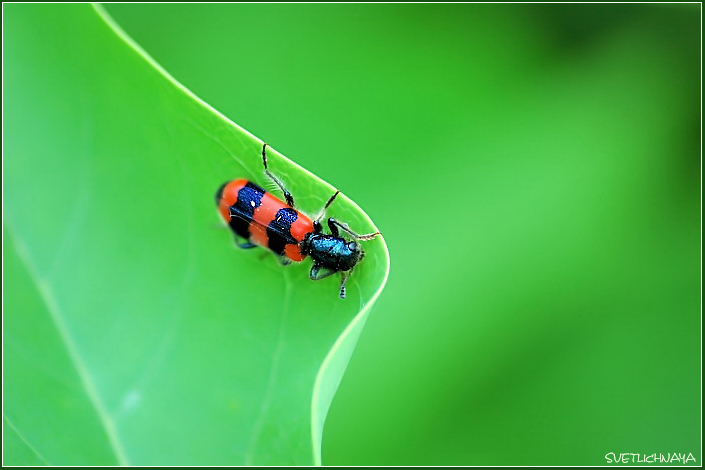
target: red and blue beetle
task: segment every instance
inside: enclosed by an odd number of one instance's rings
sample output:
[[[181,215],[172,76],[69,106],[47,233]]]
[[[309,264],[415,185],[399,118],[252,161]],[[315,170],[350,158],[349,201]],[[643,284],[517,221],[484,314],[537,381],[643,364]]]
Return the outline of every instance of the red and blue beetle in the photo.
[[[340,298],[344,300],[346,293],[345,285],[354,267],[360,262],[364,255],[359,242],[370,240],[381,234],[377,232],[361,235],[354,232],[347,225],[332,218],[326,219],[330,234],[323,234],[321,222],[327,209],[335,199],[340,191],[334,193],[314,220],[295,209],[293,196],[286,189],[282,181],[271,173],[267,167],[266,142],[262,149],[262,158],[266,175],[284,192],[285,203],[256,184],[244,179],[238,179],[223,184],[218,190],[215,197],[221,217],[234,233],[236,242],[242,248],[264,247],[277,254],[285,265],[293,261],[302,261],[309,255],[314,262],[309,275],[311,280],[320,280],[338,272],[341,272]],[[351,241],[341,236],[341,231],[348,235]]]

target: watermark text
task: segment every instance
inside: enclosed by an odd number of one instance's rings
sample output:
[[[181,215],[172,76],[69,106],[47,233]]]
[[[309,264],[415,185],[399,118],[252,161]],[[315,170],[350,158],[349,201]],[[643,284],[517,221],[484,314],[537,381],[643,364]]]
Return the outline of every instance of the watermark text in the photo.
[[[650,464],[648,463],[663,464],[672,464],[679,463],[683,464],[692,463],[696,463],[696,460],[692,453],[685,454],[679,453],[669,453],[665,454],[659,453],[648,454],[630,453],[620,453],[610,452],[604,456],[608,464],[609,463],[621,463],[619,464],[635,463]]]

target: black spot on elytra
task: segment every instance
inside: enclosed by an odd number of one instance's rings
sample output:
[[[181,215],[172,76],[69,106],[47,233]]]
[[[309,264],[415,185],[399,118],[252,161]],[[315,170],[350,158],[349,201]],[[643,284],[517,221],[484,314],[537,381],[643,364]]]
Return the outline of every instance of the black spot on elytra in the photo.
[[[285,245],[290,244],[296,244],[297,242],[290,233],[292,223],[296,221],[298,216],[296,210],[289,208],[282,208],[277,213],[274,219],[270,223],[267,228],[268,241],[269,249],[281,255],[284,254]]]
[[[260,204],[265,191],[260,187],[250,182],[238,191],[238,196],[237,201],[234,205],[230,207],[230,218],[229,226],[235,233],[244,238],[249,240],[250,237],[249,226],[253,219],[254,211]]]

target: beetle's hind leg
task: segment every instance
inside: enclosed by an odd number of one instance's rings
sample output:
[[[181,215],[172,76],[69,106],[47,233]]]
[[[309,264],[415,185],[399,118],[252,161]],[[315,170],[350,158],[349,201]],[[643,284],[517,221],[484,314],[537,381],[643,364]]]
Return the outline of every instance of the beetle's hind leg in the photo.
[[[294,201],[293,197],[289,191],[285,187],[283,182],[268,170],[266,150],[267,144],[263,143],[262,154],[263,162],[265,170],[265,174],[276,184],[283,193],[287,203],[290,207],[294,208]]]

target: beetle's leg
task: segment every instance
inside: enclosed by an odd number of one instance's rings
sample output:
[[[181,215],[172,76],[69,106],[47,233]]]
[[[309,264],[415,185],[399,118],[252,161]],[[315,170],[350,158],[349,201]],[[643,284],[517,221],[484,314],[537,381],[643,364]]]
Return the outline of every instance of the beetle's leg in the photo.
[[[315,265],[311,268],[310,275],[310,280],[320,280],[325,278],[335,273],[336,271],[330,268],[323,267],[322,265]]]
[[[338,225],[341,225],[333,218],[329,218],[328,221],[328,226],[332,235],[337,238],[339,235]]]
[[[234,235],[236,245],[240,248],[244,249],[248,249],[256,247],[257,245],[250,242],[236,234],[235,237]]]
[[[293,197],[289,191],[285,187],[282,181],[271,173],[268,169],[267,162],[266,148],[267,144],[264,142],[262,150],[262,157],[266,175],[276,184],[283,193],[287,203],[290,207],[294,208],[294,201]]]
[[[345,285],[350,276],[352,272],[352,270],[348,271],[342,271],[341,274],[340,296],[341,300],[346,298],[346,290]]]
[[[315,218],[314,223],[314,227],[315,229],[317,223],[320,228],[320,222],[323,218],[325,215],[327,209],[332,203],[340,192],[341,191],[337,190],[336,191],[329,199],[325,205],[319,212]]]

